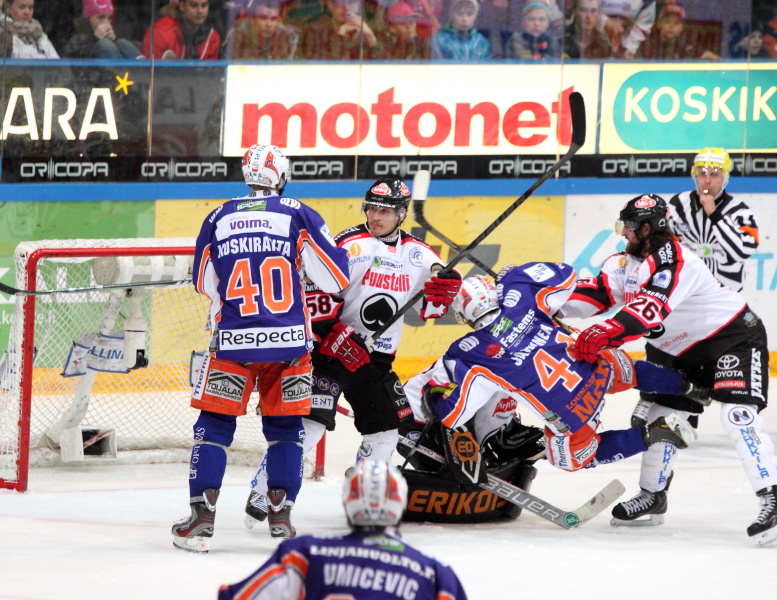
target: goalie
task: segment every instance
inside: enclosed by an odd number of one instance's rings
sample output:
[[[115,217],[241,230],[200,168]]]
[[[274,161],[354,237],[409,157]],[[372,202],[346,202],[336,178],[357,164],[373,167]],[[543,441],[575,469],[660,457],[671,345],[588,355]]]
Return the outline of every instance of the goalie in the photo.
[[[621,430],[599,431],[605,394],[636,388],[647,391],[703,395],[680,372],[639,361],[635,363],[621,350],[604,350],[593,364],[575,359],[573,338],[552,318],[574,290],[575,270],[567,264],[537,262],[503,268],[497,278],[497,286],[484,276],[468,277],[451,305],[458,320],[475,330],[453,343],[444,356],[404,386],[416,422],[402,431],[401,451],[422,475],[408,477],[411,485],[439,479],[439,469],[419,452],[405,449],[416,441],[421,446],[433,444],[446,456],[445,476],[466,489],[485,483],[488,472],[512,466],[500,475],[526,490],[533,476],[531,464],[544,455],[555,467],[569,471],[614,462],[642,452],[655,443],[668,443],[684,449],[696,434],[684,418],[672,413],[646,426]],[[513,415],[519,403],[544,422],[544,430],[524,427]],[[423,520],[440,520],[429,514],[418,516]]]

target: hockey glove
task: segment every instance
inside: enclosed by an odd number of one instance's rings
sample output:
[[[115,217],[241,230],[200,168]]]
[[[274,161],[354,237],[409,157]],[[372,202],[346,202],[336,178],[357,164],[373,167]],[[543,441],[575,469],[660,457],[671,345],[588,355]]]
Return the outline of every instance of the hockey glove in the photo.
[[[438,384],[431,381],[422,388],[421,395],[421,409],[425,420],[429,423],[439,421],[435,405],[438,401],[446,399],[455,389],[458,386],[454,383]]]
[[[462,282],[461,275],[455,271],[451,271],[447,273],[440,273],[435,275],[429,280],[425,282],[423,290],[426,301],[432,304],[442,305],[446,307],[451,305],[461,286]]]
[[[355,334],[355,330],[351,327],[344,324],[340,321],[337,321],[332,330],[321,343],[320,348],[321,353],[325,355],[339,360],[348,371],[354,372],[364,365],[370,362],[370,356],[360,339]]]
[[[592,363],[596,361],[600,350],[606,348],[614,348],[620,346],[625,342],[612,339],[624,333],[624,327],[619,323],[611,318],[603,322],[593,325],[582,331],[576,340],[574,350],[578,358]]]

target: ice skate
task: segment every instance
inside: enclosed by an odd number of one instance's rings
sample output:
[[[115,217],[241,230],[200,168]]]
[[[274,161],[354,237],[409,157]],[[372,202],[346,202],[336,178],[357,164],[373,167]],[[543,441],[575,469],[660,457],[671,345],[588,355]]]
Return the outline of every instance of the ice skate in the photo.
[[[209,542],[213,535],[215,518],[215,507],[219,494],[219,490],[211,488],[203,492],[202,500],[190,501],[191,515],[176,522],[172,527],[173,543],[175,547],[192,552],[207,553],[209,549]]]
[[[761,509],[757,518],[747,529],[748,536],[752,538],[756,545],[763,546],[777,540],[777,486],[770,486],[757,492],[761,505]]]
[[[612,511],[612,518],[610,524],[614,526],[657,526],[664,523],[664,515],[667,510],[667,491],[651,492],[641,489],[639,493],[630,500],[617,504]]]
[[[244,521],[245,525],[248,529],[252,529],[257,522],[264,521],[268,515],[268,508],[267,501],[264,495],[258,493],[252,490],[247,501],[245,509],[245,516]]]
[[[268,491],[267,495],[268,509],[269,507],[268,518],[271,536],[275,538],[294,538],[296,535],[296,529],[291,525],[290,518],[291,510],[294,504],[293,502],[286,500],[286,494],[285,490],[276,489]]]
[[[648,447],[657,443],[666,443],[674,445],[679,449],[687,448],[689,443],[697,438],[697,434],[688,421],[676,413],[672,413],[665,417],[660,417],[648,425],[642,428],[642,432],[643,440]]]

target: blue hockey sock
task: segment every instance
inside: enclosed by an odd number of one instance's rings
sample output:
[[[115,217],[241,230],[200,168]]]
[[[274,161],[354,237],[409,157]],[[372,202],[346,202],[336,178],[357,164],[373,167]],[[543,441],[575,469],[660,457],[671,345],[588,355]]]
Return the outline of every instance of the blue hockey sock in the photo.
[[[681,395],[682,391],[683,374],[673,369],[661,366],[645,361],[634,361],[634,365],[637,382],[637,389],[646,393],[651,393],[673,395]]]
[[[236,417],[201,411],[200,415],[193,428],[195,445],[193,446],[190,460],[189,479],[190,498],[202,496],[204,490],[211,488],[220,489],[227,464],[226,448],[231,445],[236,426]]]
[[[304,430],[301,417],[263,417],[263,432],[269,444],[266,456],[267,468],[267,485],[269,490],[276,489],[285,490],[287,499],[294,502],[301,488],[303,472],[303,457],[302,440],[304,440]]]
[[[635,427],[623,430],[613,430],[605,431],[600,434],[600,440],[596,456],[596,463],[601,464],[615,462],[645,451],[647,447],[643,441],[641,428]]]

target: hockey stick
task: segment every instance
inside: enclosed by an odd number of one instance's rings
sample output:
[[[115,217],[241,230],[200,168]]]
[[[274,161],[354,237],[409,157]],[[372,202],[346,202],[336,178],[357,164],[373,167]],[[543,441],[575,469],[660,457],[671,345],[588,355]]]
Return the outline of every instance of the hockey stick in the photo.
[[[579,527],[592,519],[613,503],[625,492],[625,488],[619,480],[613,480],[594,496],[578,508],[572,511],[565,511],[518,487],[493,475],[488,474],[488,482],[479,486],[507,501],[521,507],[554,524],[564,529],[571,529]],[[399,442],[405,446],[438,462],[445,464],[445,458],[440,454],[430,449],[416,444],[404,437],[400,437]]]
[[[429,170],[418,170],[415,175],[413,181],[412,200],[413,198],[413,215],[416,222],[425,230],[434,235],[456,252],[461,252],[461,247],[430,224],[424,214],[424,204],[427,199],[431,176]],[[469,258],[471,262],[482,270],[491,277],[496,277],[496,273],[486,265],[473,256],[471,254]]]
[[[443,268],[439,272],[443,274],[448,273],[460,262],[466,257],[529,197],[577,153],[584,143],[586,135],[585,108],[583,97],[579,92],[573,92],[569,97],[572,123],[572,141],[568,151],[530,187],[518,198],[478,236]],[[369,349],[374,348],[374,341],[382,335],[415,304],[424,296],[423,290],[419,290],[406,304],[397,310],[384,324],[364,341]]]
[[[60,293],[72,293],[118,289],[125,289],[139,287],[151,287],[190,284],[193,279],[183,279],[181,280],[157,281],[151,281],[120,283],[79,287],[64,288],[52,290],[21,290],[7,285],[0,282],[0,292],[12,296],[29,296],[48,295]]]

